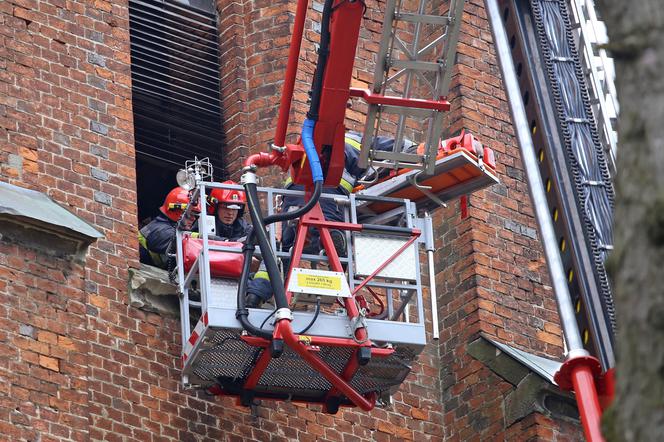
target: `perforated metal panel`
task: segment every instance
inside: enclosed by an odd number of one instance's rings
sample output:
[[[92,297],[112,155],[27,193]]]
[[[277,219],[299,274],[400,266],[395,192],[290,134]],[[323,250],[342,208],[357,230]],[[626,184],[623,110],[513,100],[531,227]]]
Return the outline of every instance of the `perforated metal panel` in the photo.
[[[310,367],[302,358],[289,348],[277,359],[272,359],[265,372],[259,382],[259,386],[269,387],[273,389],[278,388],[305,390],[318,390],[322,392],[328,391],[332,387],[330,383],[315,370]],[[316,354],[329,365],[338,374],[340,374],[352,353],[352,349],[335,347],[322,347]]]
[[[370,275],[384,263],[407,242],[409,238],[401,238],[376,235],[358,234],[354,236],[354,249],[357,275],[365,276]],[[388,278],[404,280],[416,280],[418,275],[416,263],[418,258],[416,249],[417,244],[413,243],[396,257],[394,260],[378,273],[378,276]]]
[[[238,281],[232,280],[213,278],[215,279],[211,279],[210,289],[210,294],[207,301],[209,307],[225,307],[236,308],[237,304]]]
[[[351,382],[351,384],[358,392],[365,393],[375,391],[385,391],[394,386],[399,385],[403,382],[410,372],[412,363],[416,356],[413,352],[405,348],[401,349],[398,348],[392,355],[386,358],[373,357],[367,365],[360,367],[358,371]]]

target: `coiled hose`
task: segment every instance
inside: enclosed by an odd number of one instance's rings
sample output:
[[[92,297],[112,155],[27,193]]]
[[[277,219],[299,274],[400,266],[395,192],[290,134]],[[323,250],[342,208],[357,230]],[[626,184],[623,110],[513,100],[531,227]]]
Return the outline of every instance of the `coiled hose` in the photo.
[[[272,333],[261,329],[253,325],[248,318],[249,311],[246,307],[245,296],[249,279],[250,269],[253,253],[255,249],[254,240],[254,228],[248,235],[243,250],[243,254],[244,260],[238,288],[236,317],[240,322],[243,328],[249,333],[253,335],[268,339],[272,339]]]

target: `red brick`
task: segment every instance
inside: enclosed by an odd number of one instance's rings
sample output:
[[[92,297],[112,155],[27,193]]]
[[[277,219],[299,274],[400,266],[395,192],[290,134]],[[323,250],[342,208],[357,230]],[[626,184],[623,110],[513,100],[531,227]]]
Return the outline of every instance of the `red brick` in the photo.
[[[32,401],[31,427],[46,441],[66,437],[76,440],[191,440],[195,439],[262,440],[451,440],[496,438],[514,440],[520,436],[556,438],[578,435],[578,428],[549,420],[527,419],[504,430],[501,401],[511,387],[466,354],[466,345],[483,331],[524,348],[544,353],[560,353],[560,330],[550,290],[523,277],[523,270],[546,272],[537,243],[502,227],[507,218],[534,228],[525,184],[504,174],[507,166],[520,169],[487,25],[481,3],[467,2],[459,54],[460,67],[455,72],[449,130],[470,129],[499,153],[499,170],[509,198],[487,191],[471,196],[470,220],[459,220],[457,203],[434,213],[438,241],[445,245],[437,252],[441,329],[440,348],[427,347],[395,399],[395,407],[368,413],[344,409],[336,416],[321,414],[319,406],[305,407],[263,401],[253,418],[246,409],[234,407],[232,400],[197,397],[178,386],[179,326],[176,321],[138,311],[127,305],[127,268],[136,266],[136,181],[130,77],[128,2],[43,0],[14,0],[10,4],[0,3],[0,20],[11,35],[0,58],[9,68],[0,71],[0,96],[8,115],[0,119],[10,146],[0,144],[0,158],[18,154],[23,158],[22,169],[0,167],[1,180],[43,191],[97,227],[106,235],[91,246],[84,266],[39,254],[0,253],[0,293],[11,301],[0,306],[1,330],[8,330],[6,342],[17,358],[8,388],[14,401]],[[242,160],[272,142],[295,3],[217,1],[220,20],[221,90],[228,173],[237,178]],[[295,140],[307,103],[318,37],[308,21],[292,111],[288,140]],[[382,13],[369,4],[352,83],[365,88],[371,81]],[[0,432],[14,439],[37,439],[4,418],[13,408],[0,401]],[[361,130],[366,106],[357,103],[347,114],[348,125]],[[106,69],[85,63],[88,51],[107,57]],[[112,178],[103,185],[90,177],[89,167],[104,169]],[[108,137],[89,132],[89,119],[109,125]],[[114,196],[112,208],[94,202],[94,190]],[[34,326],[36,339],[16,335],[20,323]],[[544,330],[533,330],[526,321],[530,314],[544,319]],[[87,107],[89,97],[107,105],[101,116]],[[90,75],[107,79],[105,91],[87,84]],[[482,418],[479,430],[470,425],[470,415]],[[88,40],[93,32],[100,32],[101,42]],[[457,416],[464,405],[472,407]],[[278,181],[276,172],[268,180]]]

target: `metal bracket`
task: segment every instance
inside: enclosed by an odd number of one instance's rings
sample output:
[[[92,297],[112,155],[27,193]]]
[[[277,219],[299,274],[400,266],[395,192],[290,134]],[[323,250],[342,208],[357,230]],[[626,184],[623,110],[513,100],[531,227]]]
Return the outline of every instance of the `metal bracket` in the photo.
[[[350,321],[350,326],[352,333],[356,333],[354,332],[361,328],[366,328],[366,321],[365,317],[361,315],[353,318]]]
[[[430,191],[431,187],[421,185],[417,183],[417,176],[421,174],[417,172],[417,174],[407,177],[407,180],[416,188],[427,197],[433,201],[437,204],[442,207],[447,207],[447,204]]]
[[[284,153],[285,152],[287,148],[284,146],[278,146],[274,144],[270,144],[270,149],[276,151],[280,153]]]
[[[422,190],[422,189],[429,190],[433,187],[423,185],[418,182],[418,177],[424,172],[420,171],[415,174],[411,176],[408,177],[409,182],[414,185],[417,189]]]
[[[368,332],[365,315],[364,309],[360,309],[360,315],[356,317],[350,319],[350,327],[351,335],[355,341],[361,344],[365,342],[369,339],[368,336]],[[367,338],[363,340],[359,340],[355,337],[355,333],[359,328],[364,328],[367,332]]]
[[[374,185],[378,180],[379,178],[379,172],[377,169],[373,168],[371,164],[372,162],[372,158],[369,158],[369,166],[366,173],[359,179],[356,181],[360,184]],[[366,179],[367,175],[370,171],[371,173],[372,179],[368,180]]]

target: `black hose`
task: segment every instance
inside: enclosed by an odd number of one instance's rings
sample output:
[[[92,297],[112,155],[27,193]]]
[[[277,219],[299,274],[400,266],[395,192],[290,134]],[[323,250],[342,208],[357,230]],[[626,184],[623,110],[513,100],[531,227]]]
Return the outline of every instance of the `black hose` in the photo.
[[[255,248],[253,240],[254,241],[253,228],[248,236],[245,244],[243,248],[243,253],[244,261],[238,287],[236,319],[238,319],[245,330],[250,334],[271,340],[272,338],[272,332],[266,331],[254,326],[248,319],[249,312],[247,308],[246,309],[245,299],[250,270],[251,262]]]
[[[303,330],[296,334],[304,334],[313,326],[317,319],[319,315],[321,306],[320,300],[320,296],[317,297],[317,298],[315,314],[310,322]]]
[[[264,320],[261,324],[260,327],[262,329],[268,321],[276,312],[276,310],[273,310]]]
[[[330,40],[329,25],[332,12],[332,8],[333,0],[325,0],[321,21],[321,38],[318,56],[318,60],[312,85],[310,109],[307,113],[307,118],[317,122],[318,119],[318,111],[320,106],[323,78],[329,54],[329,46]]]
[[[238,308],[235,316],[241,323],[244,329],[251,334],[271,339],[273,334],[253,326],[248,319],[248,311],[245,305],[245,295],[249,277],[250,263],[254,248],[253,239],[257,239],[270,281],[276,306],[275,311],[281,308],[288,308],[288,303],[285,291],[284,282],[276,258],[269,242],[266,226],[279,221],[286,221],[300,217],[310,211],[317,203],[322,192],[323,180],[316,180],[311,198],[300,209],[290,212],[276,214],[263,218],[260,207],[256,183],[245,183],[244,187],[247,195],[247,205],[252,222],[253,228],[245,243],[244,258],[244,263],[238,289]],[[312,99],[307,117],[311,120],[317,121],[324,73],[329,53],[329,44],[330,40],[329,29],[333,0],[326,0],[324,5],[321,28],[321,42],[318,62],[312,86]],[[320,308],[318,308],[313,321],[305,330],[312,326],[318,315]],[[312,166],[312,174],[317,175]]]
[[[277,260],[271,247],[262,215],[260,211],[260,204],[256,183],[245,183],[244,185],[247,196],[247,204],[253,227],[252,233],[255,237],[261,250],[263,261],[270,279],[270,284],[272,288],[276,306],[276,309],[283,308],[288,308],[288,303],[285,291],[284,282],[278,266]]]
[[[311,197],[303,206],[296,210],[288,212],[284,212],[268,216],[263,221],[263,225],[267,226],[275,222],[281,221],[285,221],[301,217],[303,215],[311,210],[318,201],[322,192],[323,187],[323,183],[319,181],[314,183],[314,190]]]

